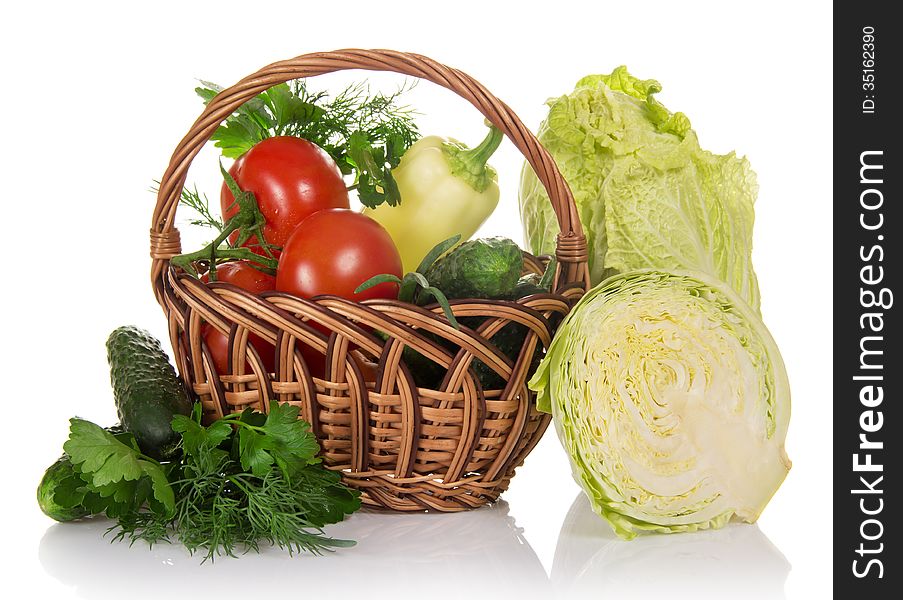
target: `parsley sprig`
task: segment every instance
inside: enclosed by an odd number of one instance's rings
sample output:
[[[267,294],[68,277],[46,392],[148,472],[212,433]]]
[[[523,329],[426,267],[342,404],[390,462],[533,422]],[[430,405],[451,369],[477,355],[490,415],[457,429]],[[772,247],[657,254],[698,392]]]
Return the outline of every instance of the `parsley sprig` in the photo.
[[[131,434],[116,434],[81,419],[71,419],[70,437],[64,446],[76,471],[59,485],[53,499],[64,507],[84,506],[90,514],[104,513],[117,520],[113,539],[144,540],[151,544],[176,538],[192,553],[204,550],[204,560],[258,550],[262,542],[293,552],[307,551],[316,554],[355,544],[351,541],[328,538],[321,527],[339,521],[360,507],[359,493],[344,486],[339,473],[326,469],[316,455],[320,448],[306,421],[298,419],[299,408],[273,402],[267,415],[250,409],[223,418],[207,426],[202,425],[200,404],[196,404],[191,416],[175,416],[171,427],[182,435],[181,459],[164,465],[140,453]]]
[[[344,175],[354,175],[353,186],[364,206],[373,207],[386,202],[394,206],[400,202],[400,196],[391,171],[399,162],[402,155],[420,136],[414,120],[415,112],[411,107],[400,104],[399,99],[411,86],[404,86],[391,93],[371,92],[364,82],[347,87],[332,98],[325,92],[312,92],[304,79],[276,85],[245,103],[216,130],[211,138],[227,158],[238,158],[257,143],[270,137],[286,135],[304,138],[320,146],[335,160]],[[217,84],[202,81],[196,92],[208,104],[223,88]]]
[[[83,506],[92,514],[104,513],[114,518],[143,510],[148,510],[165,518],[175,510],[175,499],[166,474],[166,468],[155,460],[141,453],[133,435],[129,433],[114,433],[88,421],[74,418],[70,420],[70,435],[63,447],[75,469],[75,473],[60,483],[55,495],[56,502],[65,507]]]

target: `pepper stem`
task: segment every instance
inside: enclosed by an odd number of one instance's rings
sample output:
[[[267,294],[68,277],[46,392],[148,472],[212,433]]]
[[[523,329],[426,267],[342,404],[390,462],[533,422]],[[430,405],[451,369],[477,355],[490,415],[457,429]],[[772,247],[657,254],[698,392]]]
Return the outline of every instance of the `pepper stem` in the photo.
[[[495,181],[496,175],[494,169],[486,163],[499,146],[503,138],[503,132],[489,124],[490,129],[485,139],[477,146],[472,149],[468,149],[457,143],[444,143],[443,149],[452,174],[468,183],[475,191],[482,193]]]
[[[493,125],[489,125],[489,131],[483,141],[473,149],[462,152],[459,156],[461,160],[470,163],[472,168],[479,166],[484,166],[488,160],[494,153],[502,142],[504,135],[500,130]]]

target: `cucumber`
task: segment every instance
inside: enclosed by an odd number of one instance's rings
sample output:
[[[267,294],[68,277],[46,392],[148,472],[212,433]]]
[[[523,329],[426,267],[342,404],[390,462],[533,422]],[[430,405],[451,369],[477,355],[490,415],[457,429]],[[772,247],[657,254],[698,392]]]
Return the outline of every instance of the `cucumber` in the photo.
[[[433,263],[424,274],[430,285],[441,290],[449,300],[470,298],[485,299],[517,300],[530,295],[549,292],[556,265],[553,258],[543,275],[532,273],[521,276],[524,264],[522,250],[509,238],[492,237],[468,241],[453,249]],[[403,358],[411,369],[416,383],[421,387],[435,387],[446,373],[444,369],[409,348],[405,348]],[[492,343],[513,362],[520,352],[528,332],[527,327],[518,323],[509,323],[492,337]],[[501,389],[507,383],[494,371],[479,359],[474,359],[471,366],[484,389]],[[485,321],[484,317],[462,317],[457,320],[464,326],[475,329]],[[537,346],[532,358],[531,369],[537,367],[543,355],[543,347]],[[427,337],[440,342],[454,352],[458,350],[456,346],[427,333]],[[430,302],[431,298],[424,295],[419,298],[422,303]]]
[[[37,501],[43,513],[57,521],[63,522],[75,520],[90,515],[89,511],[82,506],[66,507],[59,505],[54,497],[60,483],[67,479],[77,476],[68,455],[64,454],[47,469],[41,480],[37,489]]]
[[[491,237],[468,241],[451,250],[428,268],[425,275],[431,285],[443,291],[448,298],[472,298],[481,299],[504,298],[510,295],[523,271],[523,255],[521,249],[510,239],[499,237]]]
[[[111,333],[106,343],[115,403],[122,427],[133,435],[142,453],[159,460],[167,460],[176,456],[180,435],[171,429],[172,418],[177,414],[190,415],[192,403],[168,359],[159,341],[146,331],[135,327],[127,326],[118,328]]]
[[[509,323],[491,338],[492,343],[504,354],[513,361],[517,358],[525,341],[528,328],[520,323]],[[506,381],[497,373],[487,365],[477,358],[473,362],[473,369],[484,389],[501,389],[505,387]],[[532,359],[531,371],[535,371],[543,356],[541,344],[537,346]]]
[[[511,322],[505,326],[492,337],[492,343],[504,354],[514,362],[525,342],[528,331],[527,327],[519,323]],[[545,275],[531,273],[520,277],[511,291],[506,295],[504,299],[515,300],[535,294],[548,293],[555,266],[553,262],[548,266]],[[474,359],[472,367],[484,389],[501,389],[507,384],[498,373],[478,359]],[[531,358],[530,372],[535,372],[543,356],[543,347],[538,344]],[[469,326],[473,328],[478,327],[482,319],[477,317]]]
[[[405,347],[403,355],[404,360],[411,370],[416,383],[420,387],[434,388],[440,383],[446,371],[432,361],[424,357],[409,347]],[[527,327],[519,323],[511,322],[505,326],[492,337],[491,341],[503,354],[513,361],[517,358],[525,341],[528,331]],[[475,358],[472,363],[472,368],[484,390],[504,388],[506,383],[499,374],[479,359]],[[509,293],[508,299],[516,299],[538,293],[548,293],[548,289],[539,285],[538,276],[526,275],[519,280],[514,291]],[[485,317],[463,317],[458,320],[464,326],[475,329],[485,321]],[[543,356],[544,350],[538,343],[531,360],[531,372],[535,372]],[[426,332],[426,337],[440,342],[453,352],[457,351],[457,347]],[[552,316],[553,323],[558,316]]]
[[[542,276],[535,273],[531,273],[521,277],[517,282],[513,290],[505,299],[516,300],[530,295],[542,293],[548,293],[549,289],[542,284]]]

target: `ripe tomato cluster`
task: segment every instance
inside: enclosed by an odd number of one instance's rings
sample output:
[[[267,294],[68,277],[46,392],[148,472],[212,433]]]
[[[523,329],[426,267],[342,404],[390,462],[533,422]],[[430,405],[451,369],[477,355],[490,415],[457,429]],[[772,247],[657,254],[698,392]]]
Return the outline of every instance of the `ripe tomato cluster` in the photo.
[[[348,192],[340,171],[334,160],[321,148],[309,141],[297,137],[278,136],[259,142],[233,164],[229,173],[243,192],[253,192],[266,223],[262,230],[267,243],[277,247],[272,253],[279,259],[275,277],[263,272],[247,261],[233,261],[217,267],[217,278],[254,294],[275,290],[306,298],[322,295],[333,295],[356,301],[374,298],[396,298],[398,285],[387,281],[355,295],[355,289],[373,276],[386,273],[402,277],[401,259],[392,239],[383,227],[371,218],[350,209]],[[204,338],[216,369],[221,374],[231,372],[228,337],[207,324],[204,331]],[[275,354],[273,345],[254,334],[248,340],[269,372],[275,371]],[[310,348],[302,348],[302,353],[313,375],[323,376],[324,357]],[[221,206],[224,219],[228,220],[239,210],[228,187],[224,182],[221,193]],[[253,235],[243,244],[256,253],[263,253],[260,243]],[[237,231],[230,239],[233,245],[238,238]],[[325,333],[326,329],[312,324]]]

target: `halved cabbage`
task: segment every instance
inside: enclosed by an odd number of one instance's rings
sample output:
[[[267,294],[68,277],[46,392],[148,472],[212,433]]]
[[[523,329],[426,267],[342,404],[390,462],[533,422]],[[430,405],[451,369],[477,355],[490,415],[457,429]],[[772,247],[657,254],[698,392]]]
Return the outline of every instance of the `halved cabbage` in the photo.
[[[790,414],[789,384],[779,349],[757,314],[729,286],[703,273],[642,270],[612,276],[586,294],[562,323],[542,364],[529,384],[538,394],[538,409],[552,413],[559,437],[570,457],[574,477],[587,494],[595,511],[609,522],[619,536],[630,539],[640,531],[675,532],[720,527],[734,517],[753,523],[785,478],[791,465],[783,447]]]

